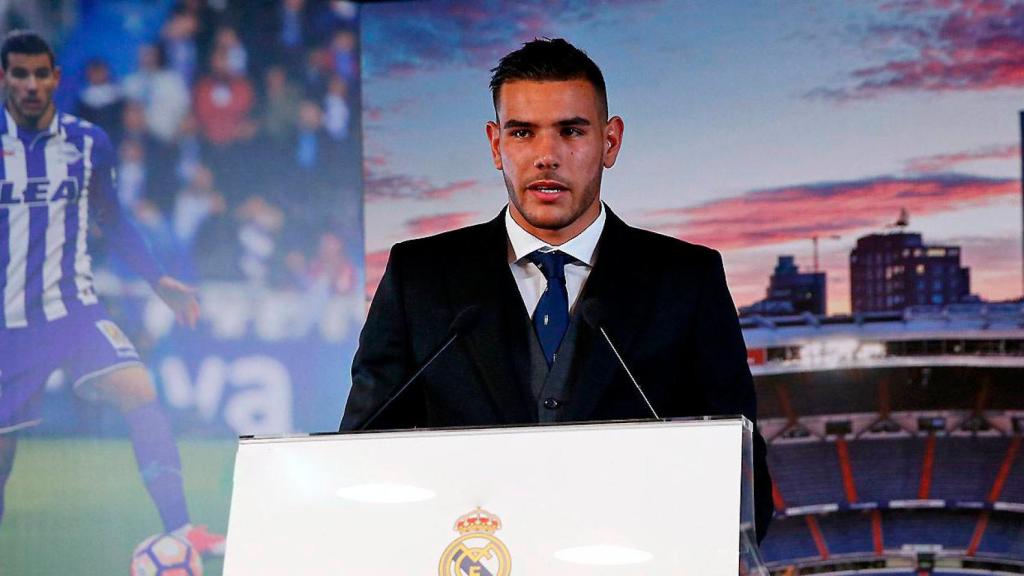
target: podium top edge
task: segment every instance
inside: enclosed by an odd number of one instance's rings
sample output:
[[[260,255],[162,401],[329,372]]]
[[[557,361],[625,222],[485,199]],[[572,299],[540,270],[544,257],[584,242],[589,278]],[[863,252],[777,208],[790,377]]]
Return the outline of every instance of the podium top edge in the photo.
[[[738,425],[745,431],[753,432],[753,423],[743,415],[717,415],[696,417],[668,418],[661,420],[643,419],[588,422],[542,423],[489,426],[396,429],[384,430],[285,434],[273,435],[245,435],[238,437],[241,444],[287,441],[302,439],[342,439],[379,438],[383,435],[394,438],[470,434],[547,433],[562,431],[566,432],[597,428],[608,429],[633,429],[647,427],[685,427]]]

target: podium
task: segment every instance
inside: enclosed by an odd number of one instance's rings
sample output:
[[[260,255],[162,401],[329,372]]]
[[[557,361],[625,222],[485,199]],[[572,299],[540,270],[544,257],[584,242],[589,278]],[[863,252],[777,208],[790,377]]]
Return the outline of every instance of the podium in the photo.
[[[400,431],[241,439],[237,453],[224,572],[226,576],[302,575],[307,576],[534,576],[633,575],[667,574],[713,576],[767,573],[754,546],[751,423],[743,417],[712,417],[654,422],[645,421],[473,429]]]

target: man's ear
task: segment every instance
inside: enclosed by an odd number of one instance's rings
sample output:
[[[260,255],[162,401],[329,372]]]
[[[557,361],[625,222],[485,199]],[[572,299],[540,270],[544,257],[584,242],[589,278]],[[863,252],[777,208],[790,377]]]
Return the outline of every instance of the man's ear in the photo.
[[[623,121],[619,116],[615,116],[608,120],[605,129],[605,148],[603,162],[604,168],[611,168],[615,163],[618,154],[621,148],[624,125]]]
[[[501,130],[497,123],[493,121],[488,121],[486,125],[486,133],[489,141],[493,164],[497,170],[502,170],[503,168],[500,151],[500,142]]]

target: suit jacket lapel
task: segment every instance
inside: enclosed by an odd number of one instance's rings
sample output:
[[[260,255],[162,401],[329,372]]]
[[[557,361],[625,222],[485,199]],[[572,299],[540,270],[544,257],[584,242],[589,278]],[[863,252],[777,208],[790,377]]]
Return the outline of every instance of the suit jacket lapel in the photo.
[[[637,297],[636,283],[642,281],[643,270],[636,270],[640,260],[630,252],[629,227],[608,209],[607,221],[598,244],[597,261],[587,280],[579,300],[595,299],[600,303],[603,314],[603,327],[628,363],[629,352],[640,329],[646,322],[646,317],[653,309],[647,297]],[[594,411],[612,383],[628,378],[600,333],[581,321],[572,380],[572,398],[565,415],[565,420],[589,420],[594,416]]]
[[[465,344],[482,377],[484,385],[506,423],[524,423],[536,420],[527,380],[522,377],[528,372],[528,325],[525,307],[507,262],[507,239],[503,210],[497,218],[484,225],[479,245],[466,247],[465,254],[454,273],[446,275],[455,313],[470,305],[481,305],[481,315],[477,325],[466,335]]]

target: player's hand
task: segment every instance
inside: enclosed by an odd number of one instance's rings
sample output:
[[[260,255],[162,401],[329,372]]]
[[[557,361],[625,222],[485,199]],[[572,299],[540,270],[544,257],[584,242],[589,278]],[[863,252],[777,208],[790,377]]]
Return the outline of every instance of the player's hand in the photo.
[[[196,326],[200,313],[199,303],[196,296],[197,290],[193,287],[189,286],[170,276],[163,276],[159,280],[155,289],[158,296],[172,309],[178,322],[191,328]]]

